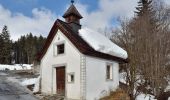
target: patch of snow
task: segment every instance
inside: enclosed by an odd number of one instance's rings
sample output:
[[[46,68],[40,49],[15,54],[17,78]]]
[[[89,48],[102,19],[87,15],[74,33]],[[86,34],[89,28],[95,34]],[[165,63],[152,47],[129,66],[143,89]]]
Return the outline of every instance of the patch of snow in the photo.
[[[0,76],[4,76],[8,75],[8,74],[1,72],[0,71]]]
[[[137,96],[136,100],[154,100],[158,100],[153,98],[155,97],[153,95],[145,94],[141,94]]]
[[[167,84],[169,85],[165,88],[164,92],[170,91],[170,84]]]
[[[33,91],[35,93],[39,91],[40,78],[40,76],[39,76],[36,81],[35,84]]]
[[[168,83],[167,87],[165,88],[164,92],[166,92],[170,91],[170,77],[169,75],[166,79]]]
[[[119,81],[125,84],[126,84],[126,76],[127,76],[126,72],[121,72],[123,73],[119,73]]]
[[[25,86],[30,85],[32,85],[36,83],[37,78],[33,78],[27,79],[27,78],[21,82],[21,85]]]
[[[129,58],[128,57],[127,52],[123,49],[117,45],[115,44],[110,40],[106,37],[99,33],[92,30],[88,28],[83,28],[79,30],[79,34],[92,48],[97,51],[107,54],[118,57],[125,59]]]
[[[21,66],[21,64],[7,65],[0,64],[0,70],[25,70],[32,69],[32,66],[34,65],[30,64],[22,64]]]
[[[31,85],[34,85],[33,92],[35,93],[39,91],[40,77],[40,75],[38,78],[34,78],[26,79],[19,83],[22,85],[25,86]]]

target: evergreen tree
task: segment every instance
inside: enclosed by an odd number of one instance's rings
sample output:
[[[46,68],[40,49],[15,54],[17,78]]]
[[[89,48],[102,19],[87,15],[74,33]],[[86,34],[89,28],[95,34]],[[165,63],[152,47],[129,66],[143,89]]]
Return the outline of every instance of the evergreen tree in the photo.
[[[152,12],[152,6],[151,8],[152,2],[152,0],[140,0],[138,3],[138,7],[136,7],[137,12],[136,10],[135,14],[136,12],[138,16],[144,16],[152,13],[149,12]]]
[[[26,63],[26,57],[27,59],[26,54],[25,47],[26,37],[25,36],[21,36],[21,38],[20,38],[18,43],[19,47],[19,52],[18,50],[19,54],[19,63],[22,64]]]
[[[1,51],[0,55],[1,54],[0,62],[3,64],[10,64],[11,62],[11,46],[12,42],[10,40],[10,34],[6,25],[5,25],[2,30],[2,33],[0,34],[1,48],[2,46],[0,53]]]
[[[32,62],[33,64],[34,57],[36,53],[35,42],[34,38],[33,37],[32,33],[31,33],[26,36],[25,49],[27,56],[27,63],[31,64]]]
[[[38,38],[36,48],[37,46],[37,52],[40,52],[41,51],[43,46],[41,46],[45,43],[46,39],[47,38],[44,38],[41,34]]]
[[[156,12],[156,10],[154,8],[153,1],[151,0],[140,0],[138,3],[138,7],[136,7],[136,10],[138,10],[134,12],[138,15],[137,16],[134,21],[134,22],[137,21],[137,23],[141,24],[139,23],[141,23],[145,26],[141,26],[141,27],[140,31],[142,31],[141,29],[144,27],[146,33],[150,33],[148,34],[155,33],[157,31],[158,31],[159,24],[158,23]]]
[[[18,42],[17,40],[14,44],[13,42],[13,47],[14,55],[15,63],[24,64],[24,63],[26,64],[30,64],[34,62],[35,61],[36,61],[37,54],[40,52],[43,45],[46,39],[47,38],[45,38],[41,36],[37,37],[38,36],[33,36],[31,32],[30,34],[25,35],[18,39]]]
[[[0,64],[4,63],[2,62],[3,60],[3,51],[2,53],[4,45],[2,35],[1,37],[1,32],[0,35]]]

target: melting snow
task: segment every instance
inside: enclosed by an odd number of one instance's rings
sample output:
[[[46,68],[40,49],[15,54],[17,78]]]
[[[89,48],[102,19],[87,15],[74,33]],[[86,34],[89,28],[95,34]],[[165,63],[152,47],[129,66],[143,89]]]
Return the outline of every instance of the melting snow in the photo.
[[[20,65],[22,64],[9,65],[4,65],[0,64],[0,70],[7,70],[5,69],[12,70],[26,70],[31,69],[32,65],[33,64],[29,65],[31,64],[24,64]]]
[[[119,74],[119,81],[125,84],[126,84],[126,73],[124,72],[120,73]]]
[[[101,34],[90,29],[86,28],[83,28],[79,30],[79,34],[91,47],[97,51],[107,54],[118,57],[125,59],[129,58],[128,57],[127,52],[123,49],[117,45],[115,44],[110,40]]]
[[[38,78],[34,78],[26,79],[20,83],[20,84],[24,86],[33,85],[34,83],[33,93],[34,91],[34,93],[39,91],[40,77],[40,75]]]
[[[158,100],[153,98],[155,97],[153,95],[145,94],[141,94],[137,96],[136,100],[154,100]]]
[[[25,79],[25,80],[21,82],[21,85],[25,86],[35,84],[37,79],[38,78],[32,78],[30,79]]]
[[[33,91],[35,93],[39,91],[40,79],[40,75],[35,82],[35,85]]]
[[[165,89],[164,92],[170,91],[170,82],[169,80],[168,85]]]

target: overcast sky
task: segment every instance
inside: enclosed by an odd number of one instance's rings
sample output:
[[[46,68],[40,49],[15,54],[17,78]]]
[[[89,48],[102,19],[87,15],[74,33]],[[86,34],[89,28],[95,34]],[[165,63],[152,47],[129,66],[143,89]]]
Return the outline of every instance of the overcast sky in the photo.
[[[70,0],[0,0],[0,28],[2,30],[3,25],[7,25],[9,29],[11,36],[12,40],[17,40],[20,36],[31,32],[35,35],[40,35],[47,36],[53,24],[57,18],[62,19],[61,15],[62,16],[67,8],[68,8],[70,4]],[[118,17],[131,17],[134,15],[133,10],[134,12],[137,5],[138,0],[75,0],[75,4],[77,8],[84,18],[80,21],[84,28],[85,27],[89,27],[95,30],[100,29],[107,27],[112,27],[118,25],[116,21]],[[170,0],[163,0],[168,4],[170,4]]]

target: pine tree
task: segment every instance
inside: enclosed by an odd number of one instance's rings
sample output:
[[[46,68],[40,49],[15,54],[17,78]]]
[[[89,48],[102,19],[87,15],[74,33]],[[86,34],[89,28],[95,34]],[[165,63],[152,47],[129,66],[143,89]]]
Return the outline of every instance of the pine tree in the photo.
[[[156,15],[156,12],[153,5],[153,1],[151,0],[140,0],[138,3],[138,7],[136,7],[137,12],[136,10],[135,12],[137,15],[136,20],[144,21],[139,23],[143,23],[143,22],[147,25],[144,25],[148,28],[145,28],[151,32],[148,33],[155,33],[152,31],[156,31],[159,26],[157,22],[158,22]]]
[[[136,7],[137,12],[136,10],[135,14],[136,12],[138,16],[142,16],[147,15],[152,13],[149,12],[152,12],[152,7],[151,9],[152,1],[153,0],[140,0],[138,3],[138,7]]]
[[[36,61],[37,60],[36,57],[37,59],[37,54],[41,51],[42,47],[43,46],[46,39],[47,38],[45,38],[41,36],[37,37],[38,36],[33,36],[31,32],[30,34],[25,35],[18,39],[18,42],[17,40],[14,44],[13,42],[13,47],[14,55],[15,63],[24,64],[24,63],[27,64],[29,63],[30,64]]]
[[[136,47],[139,49],[136,51],[140,52],[140,54],[138,59],[138,63],[140,66],[139,70],[140,69],[143,75],[144,79],[146,83],[145,85],[150,86],[151,88],[152,93],[156,96],[158,96],[161,92],[163,87],[164,83],[165,80],[158,78],[161,77],[166,77],[161,72],[162,69],[161,68],[162,66],[160,62],[159,63],[161,55],[162,57],[164,56],[162,52],[166,52],[166,51],[162,49],[162,41],[165,39],[161,39],[159,38],[164,36],[159,32],[162,31],[158,28],[161,26],[159,26],[155,9],[153,5],[153,1],[151,0],[140,0],[138,3],[138,7],[136,7],[137,12],[134,12],[137,14],[136,18],[131,22],[133,22],[131,26],[133,26],[132,29],[134,33],[135,33],[139,43],[136,45],[137,43],[137,42],[135,43]],[[164,59],[163,57],[162,59]]]
[[[25,36],[21,36],[21,37],[18,42],[19,49],[18,53],[19,51],[19,63],[22,64],[26,63],[26,58],[27,58],[25,54],[26,54],[25,47],[26,37]]]
[[[1,37],[1,32],[0,35],[0,64],[4,63],[3,62],[3,51],[2,53],[4,45],[2,35]]]
[[[44,38],[41,34],[38,38],[37,43],[37,47],[36,45],[37,49],[37,52],[40,52],[41,51],[44,44],[46,40],[46,38]]]
[[[0,55],[1,53],[1,58],[0,59],[2,64],[11,64],[11,43],[12,45],[10,38],[10,34],[8,30],[8,27],[5,25],[2,30],[2,33],[0,34],[1,48],[2,46],[0,53],[1,51]]]

